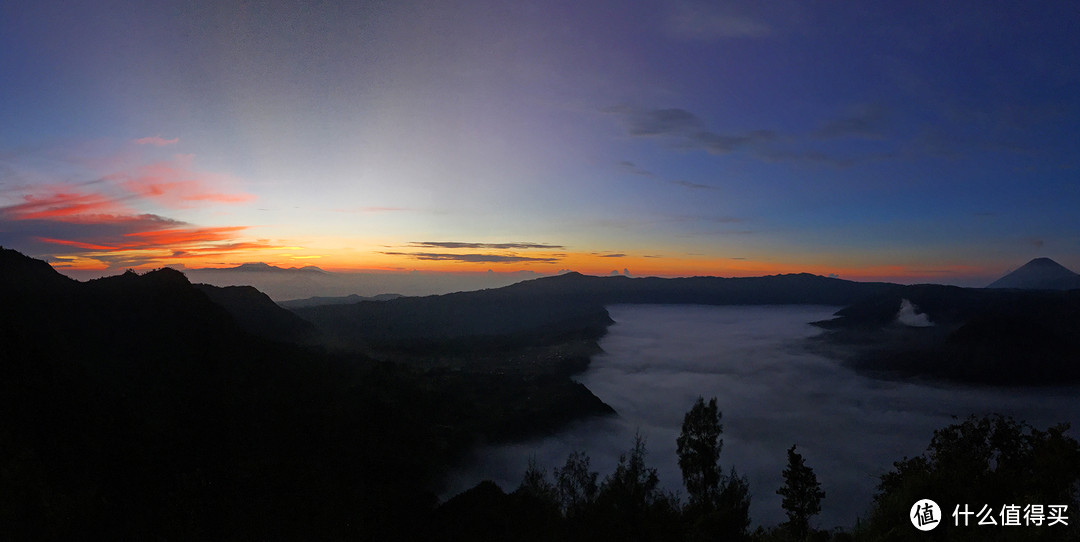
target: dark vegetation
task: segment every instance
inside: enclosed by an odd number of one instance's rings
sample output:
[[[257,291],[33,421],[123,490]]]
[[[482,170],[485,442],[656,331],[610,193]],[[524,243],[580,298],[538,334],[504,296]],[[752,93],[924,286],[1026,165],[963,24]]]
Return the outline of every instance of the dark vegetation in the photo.
[[[838,311],[836,319],[816,323],[828,331],[818,339],[823,346],[840,346],[833,352],[839,355],[854,351],[849,360],[856,368],[895,375],[945,379],[962,382],[1004,385],[1032,385],[1057,384],[1080,379],[1080,291],[974,289],[935,285],[897,286],[886,294],[874,296]],[[927,327],[909,327],[896,321],[903,298],[910,301],[934,323]]]
[[[1001,541],[1012,540],[1067,541],[1080,539],[1080,528],[1074,518],[1080,498],[1080,443],[1065,434],[1068,426],[1056,426],[1043,431],[1002,416],[973,417],[936,431],[925,454],[896,462],[893,469],[881,476],[877,492],[865,516],[851,531],[815,529],[812,520],[826,495],[812,470],[793,446],[789,449],[783,484],[777,491],[789,521],[775,527],[750,530],[749,506],[752,488],[732,470],[730,476],[722,476],[718,458],[720,426],[714,398],[707,406],[700,398],[684,420],[678,451],[688,503],[660,490],[655,470],[647,466],[645,444],[639,437],[611,474],[601,479],[590,467],[587,453],[570,453],[564,466],[554,469],[551,476],[531,463],[518,488],[509,494],[488,480],[442,504],[434,516],[434,529],[446,540],[572,540],[653,541],[745,540],[758,542],[851,541],[871,542],[941,540],[969,541]],[[1005,505],[1043,505],[1046,518],[1050,505],[1065,505],[1065,524],[1025,525],[1021,515],[1020,526],[1002,526],[1001,511]],[[911,505],[928,497],[942,507],[938,528],[924,533],[911,525]],[[962,517],[954,524],[953,508],[966,505],[975,513],[986,504],[997,516],[997,526],[977,526],[973,515],[965,528]]]
[[[511,494],[506,494],[492,482],[484,482],[448,501],[440,507],[435,517],[435,528],[448,540],[547,540],[616,541],[749,540],[749,491],[746,482],[732,471],[730,476],[724,476],[719,462],[722,428],[715,398],[706,405],[700,398],[685,418],[679,442],[680,466],[690,494],[690,503],[684,507],[677,496],[661,490],[656,470],[646,465],[646,442],[638,435],[630,450],[621,455],[615,470],[601,480],[598,472],[591,471],[589,456],[580,452],[571,453],[562,467],[555,468],[551,478],[532,462],[524,474],[521,486]]]
[[[1080,443],[1066,434],[1068,426],[1063,424],[1042,431],[1007,417],[991,416],[982,418],[969,418],[936,431],[926,452],[920,456],[895,462],[893,470],[882,476],[869,518],[853,531],[858,540],[946,540],[977,541],[1034,540],[1079,540],[1080,531],[1076,517],[1080,487]],[[952,514],[957,506],[967,504],[974,513],[987,504],[998,515],[997,522],[1002,523],[1000,513],[1004,505],[1066,505],[1069,518],[1066,525],[1031,527],[975,526],[978,517],[970,516],[970,527],[955,526]],[[913,503],[924,498],[933,500],[941,506],[943,517],[941,526],[929,532],[918,532],[906,518]]]

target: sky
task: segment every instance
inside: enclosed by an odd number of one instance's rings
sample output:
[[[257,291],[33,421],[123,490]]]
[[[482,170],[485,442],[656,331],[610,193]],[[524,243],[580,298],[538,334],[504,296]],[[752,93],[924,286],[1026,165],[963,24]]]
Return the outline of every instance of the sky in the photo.
[[[228,267],[248,262],[343,271],[561,272],[742,276],[804,272],[850,279],[982,286],[1035,257],[1047,257],[1080,271],[1080,11],[1070,2],[511,2],[237,2],[227,1],[69,2],[8,0],[0,4],[0,244],[43,259],[64,271]]]

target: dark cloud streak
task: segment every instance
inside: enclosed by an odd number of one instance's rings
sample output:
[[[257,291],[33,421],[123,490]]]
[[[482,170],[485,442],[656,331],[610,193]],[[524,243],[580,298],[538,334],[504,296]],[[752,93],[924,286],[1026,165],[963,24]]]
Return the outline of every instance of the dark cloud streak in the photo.
[[[820,139],[826,139],[852,137],[868,139],[882,139],[888,115],[886,108],[879,104],[861,104],[849,107],[847,113],[842,117],[826,121],[814,135]]]
[[[620,116],[626,125],[628,132],[631,136],[664,138],[675,148],[700,149],[715,154],[727,154],[750,146],[767,142],[776,138],[776,133],[770,130],[755,130],[740,134],[722,134],[709,130],[701,119],[689,111],[679,108],[653,109],[640,109],[627,106],[614,106],[602,110]]]
[[[561,250],[566,248],[560,245],[552,245],[540,243],[524,242],[500,243],[449,242],[441,242],[425,241],[423,242],[410,242],[408,246],[420,248],[472,249],[497,249],[501,250],[542,249],[556,249]]]
[[[516,263],[523,262],[556,263],[561,259],[561,255],[554,255],[550,257],[532,257],[513,255],[481,254],[455,254],[412,252],[381,252],[381,254],[397,256],[404,256],[419,260],[432,261],[454,261],[470,263]]]
[[[628,173],[652,179],[659,181],[676,185],[691,189],[700,189],[715,190],[717,187],[687,181],[666,179],[663,178],[653,172],[640,167],[633,162],[626,160],[622,160],[617,163],[622,169]]]
[[[622,105],[605,108],[601,111],[618,116],[631,136],[653,138],[672,149],[701,150],[716,155],[725,155],[742,152],[764,162],[793,164],[799,166],[847,168],[860,161],[881,159],[892,157],[889,153],[852,157],[837,156],[817,149],[807,148],[810,144],[845,138],[858,138],[870,140],[884,140],[889,115],[886,107],[879,104],[860,104],[849,107],[844,115],[823,122],[817,130],[801,135],[782,134],[770,129],[757,129],[736,133],[722,133],[711,129],[700,117],[689,111],[679,108],[648,109]],[[629,173],[664,180],[654,173],[625,160],[618,164]],[[688,188],[716,188],[685,181],[665,180]]]

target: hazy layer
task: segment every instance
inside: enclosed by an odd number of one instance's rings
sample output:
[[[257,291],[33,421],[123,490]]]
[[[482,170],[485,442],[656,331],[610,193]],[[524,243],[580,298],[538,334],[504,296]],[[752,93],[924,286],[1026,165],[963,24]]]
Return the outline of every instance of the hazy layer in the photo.
[[[725,470],[733,466],[749,479],[753,496],[751,512],[755,524],[771,525],[785,520],[775,490],[780,486],[787,448],[796,443],[827,493],[818,522],[819,527],[850,526],[871,501],[878,478],[894,461],[923,452],[935,429],[953,422],[952,417],[998,412],[1029,421],[1039,427],[1062,421],[1080,420],[1080,388],[1017,390],[950,386],[877,380],[852,372],[835,361],[804,350],[804,340],[820,331],[806,323],[830,317],[835,307],[741,307],[624,305],[608,307],[615,322],[601,343],[606,353],[595,357],[581,381],[621,414],[618,419],[583,422],[556,436],[522,444],[488,448],[479,453],[477,463],[453,479],[448,495],[490,478],[508,491],[517,487],[531,454],[549,468],[560,465],[571,450],[586,450],[602,477],[611,472],[620,454],[632,445],[635,430],[648,437],[649,465],[658,469],[662,484],[672,490],[683,490],[674,447],[683,416],[698,396],[716,396],[723,413],[724,444],[720,460]]]

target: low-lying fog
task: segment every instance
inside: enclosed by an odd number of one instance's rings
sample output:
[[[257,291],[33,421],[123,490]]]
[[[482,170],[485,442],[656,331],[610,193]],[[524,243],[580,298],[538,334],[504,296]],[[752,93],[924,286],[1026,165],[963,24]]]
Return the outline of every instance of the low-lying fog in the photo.
[[[723,445],[720,460],[725,471],[733,466],[749,479],[752,496],[751,514],[754,524],[773,525],[785,520],[776,490],[781,484],[787,449],[794,443],[815,472],[826,493],[817,527],[849,526],[868,509],[878,478],[895,460],[923,453],[935,429],[953,422],[952,416],[997,413],[1011,415],[1041,428],[1062,421],[1080,421],[1080,387],[1049,389],[1005,389],[877,380],[851,371],[837,361],[807,351],[804,339],[821,332],[807,322],[830,318],[836,307],[745,307],[624,305],[608,307],[615,322],[601,344],[606,353],[594,357],[590,368],[578,379],[619,413],[618,419],[586,421],[554,436],[520,444],[487,448],[478,453],[476,463],[453,476],[446,498],[489,478],[509,492],[517,487],[531,455],[549,469],[561,465],[572,450],[586,451],[601,479],[614,470],[619,454],[631,448],[636,430],[647,438],[647,465],[657,468],[663,486],[684,494],[674,446],[684,415],[698,396],[717,397],[723,416]]]

